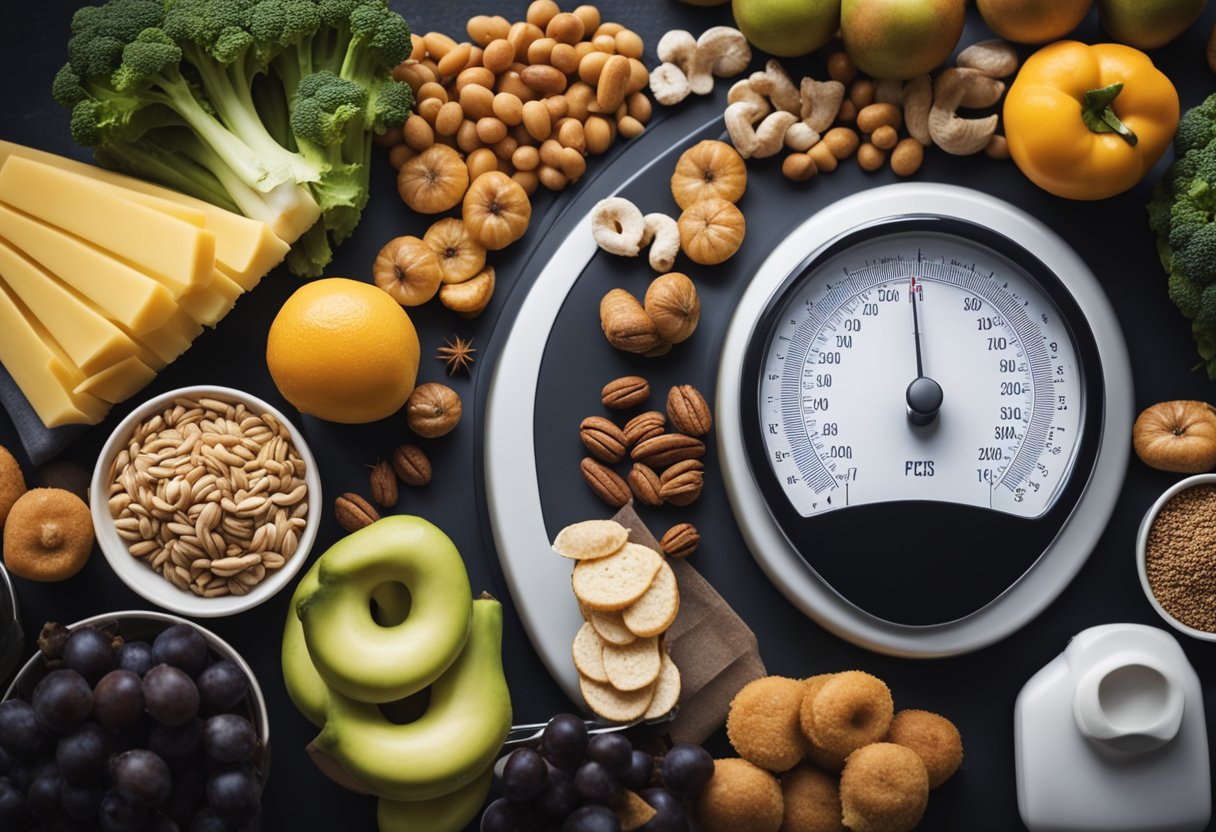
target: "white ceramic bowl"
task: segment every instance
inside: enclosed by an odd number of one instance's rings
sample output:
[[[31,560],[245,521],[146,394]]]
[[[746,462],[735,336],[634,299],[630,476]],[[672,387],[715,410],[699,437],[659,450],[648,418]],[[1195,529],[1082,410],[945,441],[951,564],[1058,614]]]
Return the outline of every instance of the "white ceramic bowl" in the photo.
[[[150,642],[162,631],[176,624],[185,624],[197,630],[206,640],[212,652],[220,658],[230,660],[245,673],[249,681],[248,712],[243,714],[249,718],[262,744],[261,757],[255,759],[255,766],[264,784],[268,776],[270,761],[269,751],[270,729],[267,707],[258,681],[250,666],[232,646],[211,631],[193,622],[169,614],[151,611],[129,610],[96,615],[68,625],[69,630],[84,626],[99,626],[105,624],[117,624],[118,633],[128,640],[145,640]],[[40,653],[35,653],[22,667],[0,701],[18,697],[29,701],[37,684],[48,672]]]
[[[1194,638],[1211,642],[1216,641],[1216,633],[1203,631],[1184,624],[1176,619],[1166,611],[1154,594],[1147,578],[1146,559],[1147,541],[1151,527],[1162,507],[1172,498],[1184,490],[1199,485],[1216,485],[1216,474],[1201,474],[1188,477],[1176,483],[1164,492],[1147,511],[1138,530],[1136,545],[1136,559],[1139,578],[1145,594],[1152,606],[1163,619],[1176,630]]]
[[[319,529],[322,507],[321,484],[314,457],[299,430],[278,410],[259,398],[235,389],[217,386],[202,385],[176,389],[148,400],[119,423],[103,447],[92,476],[91,487],[91,511],[97,540],[102,552],[115,572],[128,587],[147,600],[168,610],[193,617],[221,617],[243,612],[264,602],[289,584],[306,561]],[[243,403],[251,410],[270,414],[288,429],[296,450],[306,465],[305,481],[308,491],[309,510],[306,524],[295,552],[282,568],[272,573],[243,596],[201,597],[179,588],[150,568],[146,562],[129,554],[126,543],[117,534],[108,504],[110,466],[120,451],[125,448],[137,424],[168,406],[178,397],[209,397]]]

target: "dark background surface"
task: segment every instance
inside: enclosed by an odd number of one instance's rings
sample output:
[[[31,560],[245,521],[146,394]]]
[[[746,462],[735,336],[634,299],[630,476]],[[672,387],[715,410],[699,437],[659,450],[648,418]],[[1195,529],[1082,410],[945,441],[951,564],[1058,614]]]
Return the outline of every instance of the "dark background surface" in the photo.
[[[1018,829],[1011,718],[1015,696],[1027,679],[1062,650],[1071,634],[1097,624],[1128,620],[1163,627],[1140,590],[1133,559],[1135,531],[1146,508],[1177,477],[1149,470],[1133,457],[1114,517],[1083,571],[1045,613],[1009,639],[975,654],[932,662],[895,659],[856,649],[809,622],[770,585],[749,555],[731,518],[712,443],[705,494],[694,506],[643,511],[656,534],[682,519],[698,525],[706,539],[693,561],[756,632],[769,672],[796,677],[857,667],[888,681],[898,707],[927,708],[950,716],[962,731],[967,755],[962,772],[932,795],[922,829]],[[450,534],[464,555],[475,589],[485,588],[507,602],[505,658],[517,722],[536,722],[573,707],[544,671],[520,627],[498,567],[482,494],[480,418],[495,352],[510,327],[527,287],[591,190],[621,179],[666,148],[644,136],[590,162],[587,179],[565,193],[537,195],[531,229],[521,243],[491,256],[500,283],[490,308],[476,321],[464,321],[434,302],[411,312],[424,346],[419,381],[443,380],[443,366],[430,357],[446,336],[472,336],[479,351],[473,377],[449,382],[464,397],[465,420],[452,435],[425,443],[436,478],[423,490],[404,489],[398,510],[428,517]],[[1168,300],[1143,210],[1153,178],[1125,195],[1098,203],[1065,202],[1038,190],[1009,164],[930,152],[918,179],[970,185],[1005,199],[1043,219],[1073,245],[1104,284],[1116,309],[1132,355],[1137,409],[1167,398],[1211,399],[1212,386],[1199,371],[1187,324]],[[660,393],[673,383],[691,383],[712,396],[724,328],[749,272],[767,253],[756,234],[729,263],[708,269],[679,262],[696,279],[704,307],[699,333],[664,359],[646,360],[615,352],[599,336],[596,305],[607,284],[581,280],[566,303],[543,369],[538,402],[539,468],[550,533],[572,520],[605,515],[605,508],[579,483],[577,421],[600,411],[599,388],[609,378],[634,370],[645,374]],[[271,713],[274,765],[265,798],[265,829],[374,829],[375,800],[340,791],[315,770],[301,749],[315,732],[286,699],[277,656],[288,591],[252,611],[232,618],[202,621],[241,650],[258,674]],[[248,390],[293,413],[271,384],[263,359],[266,333],[275,312],[298,284],[285,270],[278,270],[132,401],[86,433],[63,457],[91,469],[104,438],[136,401],[188,383],[218,383]],[[0,50],[9,82],[0,86],[0,137],[86,159],[67,134],[66,116],[49,97],[50,78],[64,58],[72,3],[6,3]],[[778,159],[749,163],[749,190],[740,205],[755,229],[759,216],[794,224],[850,192],[895,180],[889,171],[865,176],[849,161],[834,174],[796,185],[781,179]],[[368,426],[344,426],[298,417],[320,465],[326,501],[346,489],[367,494],[367,468],[409,437],[401,417]],[[95,555],[81,575],[54,586],[16,580],[23,626],[33,634],[45,619],[69,621],[105,611],[147,608]],[[423,232],[431,219],[412,215],[394,194],[392,170],[377,152],[372,199],[359,230],[340,250],[327,274],[369,279],[374,254],[392,235]],[[701,29],[729,21],[729,8],[699,9],[668,0],[605,1],[603,19],[620,21],[644,35],[650,67],[658,38],[669,28]],[[1214,89],[1202,44],[1216,14],[1210,9],[1202,21],[1152,57],[1177,84],[1185,109]],[[522,20],[527,2],[393,2],[419,32],[438,30],[462,38],[467,17],[484,12]],[[720,81],[716,96],[657,111],[651,127],[687,137],[720,113],[727,83]],[[1203,681],[1209,724],[1216,704],[1216,647],[1188,640],[1182,644]],[[675,210],[662,184],[679,147],[654,183],[632,185],[627,192],[646,210]],[[610,267],[640,297],[651,273],[641,260]],[[819,58],[786,62],[792,75],[826,76]],[[341,535],[327,511],[312,558]],[[962,45],[990,36],[973,9]],[[15,431],[0,416],[0,443],[17,450]],[[1077,34],[1088,42],[1102,39],[1093,16]],[[710,742],[716,752],[728,752],[721,736]]]

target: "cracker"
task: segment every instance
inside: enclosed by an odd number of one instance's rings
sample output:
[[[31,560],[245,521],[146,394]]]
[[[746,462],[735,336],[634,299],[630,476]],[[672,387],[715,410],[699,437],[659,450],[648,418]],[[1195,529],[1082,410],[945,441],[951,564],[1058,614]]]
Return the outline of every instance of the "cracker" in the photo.
[[[642,689],[653,684],[658,677],[661,669],[662,659],[660,646],[657,637],[637,638],[630,644],[621,646],[605,643],[603,649],[603,664],[610,684],[615,688],[622,691],[630,691]]]
[[[662,556],[650,548],[627,542],[619,551],[606,557],[581,561],[575,565],[572,576],[572,585],[576,598],[592,610],[605,611],[621,610],[639,599],[650,586],[663,563]]]
[[[621,789],[611,808],[616,815],[619,823],[621,832],[633,832],[648,823],[658,812],[636,793],[628,789]]]
[[[610,520],[589,520],[567,526],[558,533],[552,547],[557,554],[575,560],[585,560],[602,558],[611,555],[623,547],[628,538],[628,530],[617,522]]]
[[[580,690],[589,709],[601,717],[610,721],[627,723],[636,721],[646,712],[653,698],[653,687],[645,688],[635,691],[619,691],[609,685],[593,681],[580,674]]]
[[[625,645],[631,643],[636,639],[636,635],[625,626],[621,612],[602,612],[587,610],[587,618],[604,641],[616,645]]]
[[[603,650],[604,642],[591,624],[586,621],[576,635],[572,647],[572,655],[574,664],[579,673],[597,682],[608,683],[608,677],[603,664]]]
[[[643,716],[645,720],[657,719],[669,713],[678,703],[681,693],[682,685],[681,676],[678,668],[664,649],[662,659],[662,666],[659,676],[654,685],[654,695],[650,705]]]
[[[622,617],[624,624],[631,632],[640,637],[656,636],[666,631],[676,619],[679,608],[679,593],[675,573],[664,560],[651,586],[639,600],[622,610]]]

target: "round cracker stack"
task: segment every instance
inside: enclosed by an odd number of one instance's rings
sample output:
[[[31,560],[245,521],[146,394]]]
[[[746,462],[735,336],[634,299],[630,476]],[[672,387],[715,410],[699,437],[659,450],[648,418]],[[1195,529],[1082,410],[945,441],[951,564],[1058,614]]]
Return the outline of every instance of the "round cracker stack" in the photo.
[[[675,574],[663,555],[651,548],[628,542],[628,529],[612,520],[590,520],[568,526],[559,533],[552,547],[559,555],[575,561],[571,583],[585,622],[574,638],[571,655],[579,675],[581,691],[589,709],[604,719],[616,722],[658,719],[670,712],[679,700],[681,685],[679,670],[666,651],[663,635],[675,620],[679,609],[679,593]]]

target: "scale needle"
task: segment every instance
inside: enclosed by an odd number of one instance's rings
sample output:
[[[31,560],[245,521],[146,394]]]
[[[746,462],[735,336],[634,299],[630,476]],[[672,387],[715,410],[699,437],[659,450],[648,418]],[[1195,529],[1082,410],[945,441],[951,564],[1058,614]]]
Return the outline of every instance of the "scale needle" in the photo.
[[[918,288],[915,276],[912,276],[910,287],[910,302],[912,307],[917,376],[908,386],[906,392],[907,414],[909,421],[914,425],[925,426],[933,423],[936,419],[943,401],[943,391],[938,383],[924,374],[917,307],[918,303]]]

